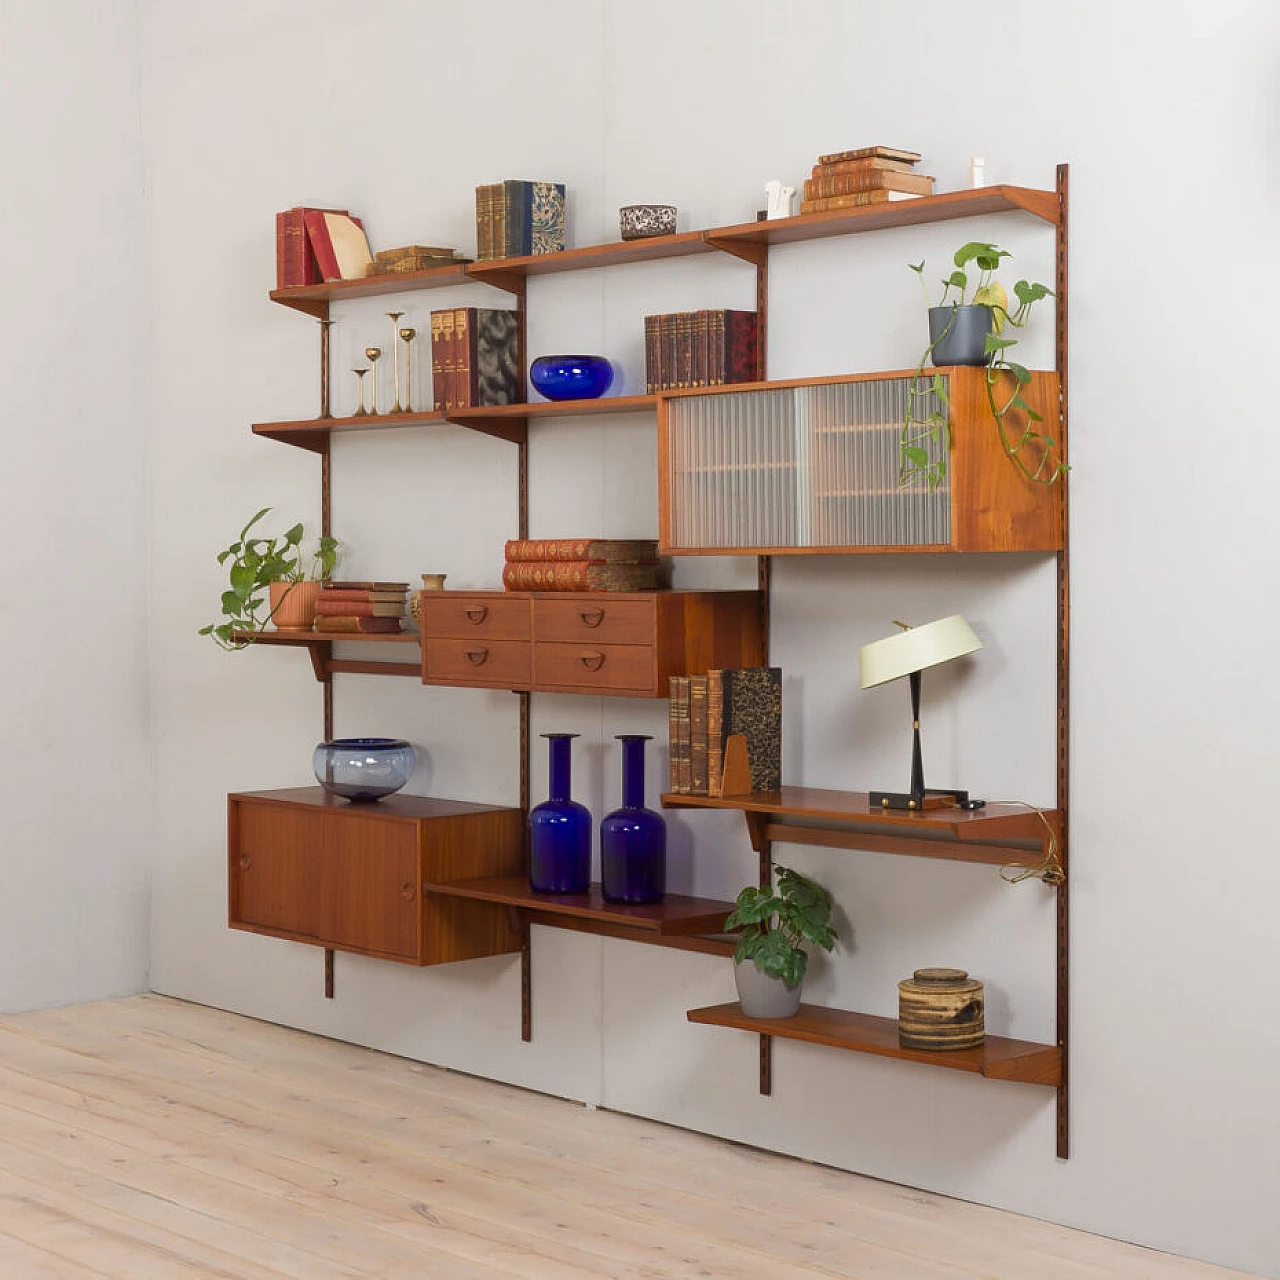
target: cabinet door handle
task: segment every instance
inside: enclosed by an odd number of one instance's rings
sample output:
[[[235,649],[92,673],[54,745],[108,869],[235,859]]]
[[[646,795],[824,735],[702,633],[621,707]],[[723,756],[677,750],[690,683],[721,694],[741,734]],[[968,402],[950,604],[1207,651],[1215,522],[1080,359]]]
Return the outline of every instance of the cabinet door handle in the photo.
[[[580,662],[589,670],[594,672],[600,669],[605,660],[605,654],[597,652],[583,653],[579,655]]]
[[[244,851],[239,858],[239,865],[242,870],[247,870],[251,868],[252,862],[250,854]]]
[[[478,666],[486,662],[490,652],[485,648],[464,651],[466,659],[474,665]]]
[[[488,606],[478,605],[474,606],[465,607],[463,611],[466,618],[475,625],[479,625],[487,618],[489,611]]]
[[[400,897],[406,902],[412,902],[416,896],[414,883],[405,883],[400,890]]]
[[[604,610],[600,608],[584,608],[579,611],[579,618],[585,626],[593,628],[598,627],[604,619]]]

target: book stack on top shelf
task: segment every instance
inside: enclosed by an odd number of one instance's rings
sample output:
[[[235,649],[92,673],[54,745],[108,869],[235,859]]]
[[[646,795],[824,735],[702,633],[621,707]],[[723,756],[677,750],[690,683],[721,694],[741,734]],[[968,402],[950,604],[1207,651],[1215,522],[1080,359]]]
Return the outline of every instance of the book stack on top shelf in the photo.
[[[345,210],[304,207],[296,207],[276,214],[277,287],[282,288],[347,279],[359,279],[367,275],[373,263],[362,221]]]
[[[755,381],[757,377],[757,312],[713,309],[645,316],[646,390],[648,394],[669,390]]]
[[[317,601],[314,627],[317,632],[340,634],[386,634],[402,632],[408,597],[409,583],[374,581],[332,581],[323,584]]]
[[[463,408],[517,403],[523,396],[518,312],[512,310],[460,307],[431,312],[431,352],[434,407],[438,413]]]
[[[670,789],[673,793],[715,796],[775,790],[781,786],[782,679],[780,667],[726,669],[669,678],[669,734]]]
[[[903,200],[933,193],[934,177],[914,172],[914,166],[922,158],[918,152],[878,145],[822,155],[804,184],[800,213],[805,214]]]
[[[483,261],[562,251],[566,245],[565,187],[561,182],[506,180],[476,187],[477,259]]]
[[[564,539],[517,539],[506,542],[503,587],[508,590],[543,591],[606,591],[613,592],[665,590],[669,584],[669,565],[657,556],[657,540]]]

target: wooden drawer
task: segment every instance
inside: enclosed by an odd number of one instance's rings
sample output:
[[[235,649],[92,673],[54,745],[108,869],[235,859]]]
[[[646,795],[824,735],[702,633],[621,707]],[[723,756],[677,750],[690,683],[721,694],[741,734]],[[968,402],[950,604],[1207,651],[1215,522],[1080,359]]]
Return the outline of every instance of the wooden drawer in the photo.
[[[423,641],[423,678],[425,683],[443,683],[516,689],[529,688],[531,675],[530,644],[527,640],[492,639],[482,636],[463,638],[440,638],[428,636]]]
[[[534,638],[538,642],[585,642],[593,645],[624,644],[652,645],[654,641],[656,604],[652,596],[636,599],[618,598],[605,593],[559,597],[535,596],[533,603]]]
[[[617,645],[605,644],[538,642],[533,647],[533,676],[536,689],[627,694],[648,696],[659,692],[656,686],[655,654],[652,645]]]
[[[422,632],[425,637],[447,637],[458,638],[474,636],[506,640],[528,640],[530,636],[530,602],[528,596],[511,596],[503,593],[423,592]]]

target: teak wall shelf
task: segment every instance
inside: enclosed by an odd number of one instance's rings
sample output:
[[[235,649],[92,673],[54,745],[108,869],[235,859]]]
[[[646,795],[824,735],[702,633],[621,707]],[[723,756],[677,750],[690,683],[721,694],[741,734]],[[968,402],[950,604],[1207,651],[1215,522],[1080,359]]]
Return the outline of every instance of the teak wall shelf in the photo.
[[[767,383],[769,255],[772,246],[990,215],[1031,216],[1055,232],[1055,370],[1036,374],[1031,394],[1067,454],[1067,166],[1061,165],[1054,191],[1004,185],[844,210],[585,247],[531,257],[450,265],[426,271],[275,290],[272,301],[325,320],[333,302],[485,282],[513,296],[523,326],[528,277],[719,253],[755,267],[759,341],[755,384],[573,402],[533,402],[464,410],[258,423],[253,432],[322,456],[322,532],[329,533],[329,456],[332,434],[460,426],[512,443],[519,449],[518,536],[527,538],[527,442],[530,425],[541,419],[655,411],[659,428],[660,542],[669,555],[744,554],[759,558],[759,645],[730,662],[722,652],[682,660],[690,668],[768,662],[770,558],[778,554],[1037,550],[1056,553],[1058,571],[1057,806],[1039,812],[993,805],[982,811],[888,815],[870,808],[865,794],[792,787],[755,795],[662,797],[667,807],[739,809],[766,879],[774,840],[993,864],[1041,865],[1052,845],[1063,874],[1057,885],[1056,1044],[1044,1046],[990,1036],[982,1049],[941,1055],[899,1049],[894,1020],[809,1006],[786,1022],[744,1019],[735,1005],[688,1011],[691,1021],[746,1029],[759,1034],[762,1093],[770,1090],[770,1041],[788,1038],[1054,1087],[1057,1095],[1057,1153],[1065,1159],[1068,1148],[1068,925],[1066,872],[1068,776],[1068,517],[1065,479],[1050,490],[1021,491],[1007,462],[963,434],[965,416],[974,414],[978,371],[946,370],[958,393],[951,427],[960,439],[942,510],[923,523],[886,476],[857,475],[822,487],[801,473],[799,461],[780,467],[760,456],[681,463],[675,427],[697,399],[714,406],[717,397],[766,396],[791,388],[866,383],[910,374],[864,374]],[[522,952],[522,1034],[531,1036],[530,927],[533,923],[727,955],[733,942],[716,934],[731,904],[670,897],[659,909],[620,908],[604,902],[597,886],[581,898],[537,895],[506,847],[496,867],[464,858],[443,873],[424,862],[417,887],[424,904],[464,906],[482,912],[494,949]],[[529,690],[543,687],[535,677],[537,634],[532,617],[526,633],[499,639],[528,651],[528,678],[474,679],[441,674],[439,641],[457,639],[433,622],[423,626],[422,664],[333,658],[333,643],[419,643],[415,636],[263,636],[260,642],[306,646],[325,689],[325,735],[332,736],[332,673],[420,674],[429,682],[515,687],[521,700],[521,809],[528,809]],[[795,484],[797,532],[780,538],[726,526],[711,537],[691,533],[687,516],[697,515],[699,486],[724,485],[735,470],[755,484],[772,469],[779,493]],[[257,891],[231,867],[232,919],[237,926],[424,964],[424,942],[353,946],[323,912],[300,924],[284,890]],[[233,832],[260,816],[296,860],[302,829],[314,832],[324,859],[336,858],[354,818],[279,817],[285,792],[233,796]],[[633,688],[583,683],[578,692],[633,694]],[[661,662],[646,683],[649,696],[661,696]],[[820,449],[840,442],[818,435],[805,444]],[[894,422],[871,425],[887,439]],[[332,950],[326,950],[326,976],[332,982]]]

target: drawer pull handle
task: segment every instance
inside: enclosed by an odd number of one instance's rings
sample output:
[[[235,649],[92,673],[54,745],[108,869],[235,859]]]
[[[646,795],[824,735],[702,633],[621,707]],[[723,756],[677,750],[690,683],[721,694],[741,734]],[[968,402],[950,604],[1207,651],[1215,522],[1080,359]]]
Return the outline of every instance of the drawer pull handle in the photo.
[[[582,608],[579,613],[580,619],[585,626],[594,628],[599,626],[603,620],[604,616],[604,610],[600,608]]]
[[[251,856],[247,853],[241,853],[239,860],[239,865],[242,870],[247,870],[251,868],[252,862]]]
[[[489,610],[488,606],[478,605],[464,608],[463,612],[467,619],[475,625],[479,625],[487,618]]]
[[[411,883],[405,883],[400,891],[400,895],[405,902],[413,902],[415,895],[415,886]]]
[[[490,652],[486,649],[476,649],[465,651],[465,656],[472,665],[478,666],[486,662]]]
[[[605,661],[605,654],[596,652],[594,653],[586,653],[580,654],[580,662],[589,670],[594,672],[599,670]]]

